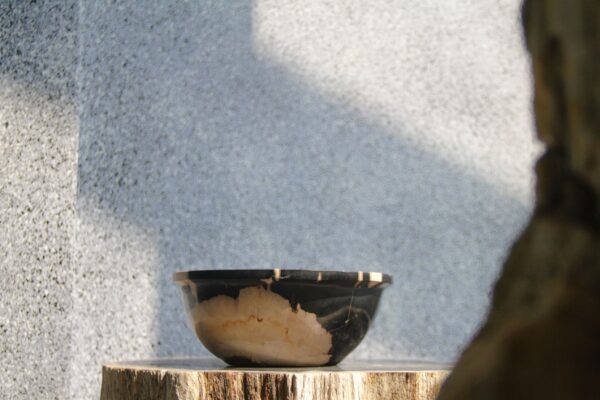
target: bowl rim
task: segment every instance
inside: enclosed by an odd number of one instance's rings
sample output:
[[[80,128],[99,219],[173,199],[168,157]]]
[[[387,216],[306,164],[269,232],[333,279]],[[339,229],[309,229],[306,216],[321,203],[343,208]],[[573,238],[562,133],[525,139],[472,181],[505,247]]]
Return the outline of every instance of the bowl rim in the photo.
[[[345,286],[349,284],[364,285],[371,287],[375,286],[382,287],[392,283],[392,276],[381,272],[324,270],[296,269],[274,268],[272,269],[214,269],[179,271],[174,273],[172,278],[174,282],[182,284],[190,280],[194,281],[197,280],[230,280],[241,281],[248,280],[306,282],[335,284],[339,283]]]

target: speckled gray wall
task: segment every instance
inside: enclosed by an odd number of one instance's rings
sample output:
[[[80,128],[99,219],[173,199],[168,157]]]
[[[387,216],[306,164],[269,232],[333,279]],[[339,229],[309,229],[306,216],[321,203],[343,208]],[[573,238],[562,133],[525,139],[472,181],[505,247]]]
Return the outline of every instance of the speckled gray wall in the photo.
[[[69,381],[71,322],[71,277],[70,237],[74,214],[76,190],[78,118],[76,99],[77,31],[78,11],[76,1],[46,1],[35,4],[22,1],[1,1],[0,9],[0,399],[68,399]]]
[[[386,294],[375,326],[353,357],[452,360],[475,329],[488,304],[488,293],[508,246],[529,214],[531,198],[531,168],[536,151],[530,112],[530,86],[527,59],[521,43],[517,0],[442,1],[438,0],[370,1],[157,1],[133,2],[81,2],[79,6],[78,141],[78,184],[73,222],[69,311],[72,327],[70,334],[69,389],[72,398],[95,398],[102,361],[157,356],[206,354],[187,327],[176,288],[169,282],[172,271],[193,268],[248,268],[275,267],[380,270],[394,275],[395,283]],[[19,185],[31,187],[26,178]]]

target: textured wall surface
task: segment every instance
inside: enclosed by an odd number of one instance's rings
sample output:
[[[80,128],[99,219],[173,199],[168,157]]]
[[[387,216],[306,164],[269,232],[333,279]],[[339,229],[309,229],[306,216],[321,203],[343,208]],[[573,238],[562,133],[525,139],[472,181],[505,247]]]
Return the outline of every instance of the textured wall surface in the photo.
[[[64,216],[67,225],[72,223],[70,276],[70,390],[73,398],[97,397],[100,364],[107,360],[173,355],[206,354],[185,323],[177,291],[169,279],[173,271],[192,268],[251,268],[270,267],[378,270],[393,274],[396,283],[386,292],[377,322],[353,357],[451,360],[473,332],[488,305],[488,294],[509,243],[530,213],[531,164],[536,151],[531,127],[529,74],[518,21],[518,1],[514,0],[368,2],[218,1],[155,1],[140,4],[81,2],[78,12],[79,65],[77,106],[79,150],[69,152],[70,161],[77,159],[76,213]],[[23,178],[3,170],[2,179],[12,179],[28,191],[40,187],[26,172]],[[27,260],[14,261],[10,280],[27,268]],[[47,205],[38,200],[32,206],[39,213]],[[52,128],[39,136],[50,141]],[[16,140],[8,130],[2,140]],[[66,191],[60,201],[72,201]]]
[[[27,398],[62,399],[68,397],[70,354],[71,272],[70,241],[76,194],[78,117],[76,104],[77,8],[74,1],[48,1],[32,4],[20,1],[2,1],[0,5],[0,399]]]

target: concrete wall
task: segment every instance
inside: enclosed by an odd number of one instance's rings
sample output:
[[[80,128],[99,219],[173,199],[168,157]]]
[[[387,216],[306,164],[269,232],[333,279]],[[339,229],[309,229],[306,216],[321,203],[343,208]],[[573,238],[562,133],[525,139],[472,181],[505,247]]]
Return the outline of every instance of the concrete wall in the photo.
[[[77,190],[66,190],[57,197],[77,210],[61,217],[71,240],[65,255],[66,286],[48,290],[68,305],[68,342],[48,346],[68,367],[60,374],[73,398],[92,398],[98,394],[99,366],[105,360],[206,353],[186,325],[177,292],[169,277],[173,271],[194,268],[258,268],[271,267],[379,270],[393,274],[396,283],[386,293],[376,324],[353,357],[452,360],[473,332],[487,307],[490,288],[509,244],[528,216],[531,200],[531,168],[535,152],[530,111],[530,86],[527,59],[521,43],[517,0],[364,2],[220,1],[153,1],[136,3],[86,2],[52,11],[63,17],[72,12],[71,24],[48,24],[79,45],[78,61],[66,55],[74,46],[44,44],[31,33],[19,38],[3,25],[3,32],[17,42],[51,45],[73,71],[78,66],[76,106],[69,131],[55,125],[31,131],[35,139],[46,140],[59,132],[77,132],[79,150],[64,148],[71,162],[77,159]],[[52,190],[31,179],[30,168],[17,178],[12,169],[3,169],[2,204],[9,224],[29,237],[5,194],[11,185],[48,194]],[[40,299],[11,292],[9,306],[34,307]],[[31,264],[24,256],[11,262],[8,276],[16,280]],[[23,351],[8,365],[24,366],[41,359]],[[19,313],[10,329],[36,331]],[[2,131],[11,152],[16,131]],[[56,71],[44,64],[41,75],[55,80]],[[31,202],[32,209],[43,210],[49,205],[41,199]],[[32,263],[43,270],[54,268],[47,259]],[[1,248],[14,255],[13,235]],[[14,92],[7,92],[2,102],[16,102]],[[26,91],[33,101],[40,101],[36,91]],[[3,71],[2,79],[23,80]],[[63,120],[62,114],[49,113],[46,118]],[[12,66],[30,59],[14,57]],[[52,148],[41,148],[36,153],[51,154]],[[16,16],[3,13],[3,24]],[[60,175],[73,185],[73,175]],[[15,151],[14,162],[25,162]],[[58,387],[43,394],[62,393]],[[33,51],[31,60],[44,56]],[[39,246],[50,242],[40,236]],[[47,376],[58,376],[48,367]]]
[[[77,33],[78,13],[75,1],[48,1],[31,4],[19,1],[2,1],[0,5],[0,399],[34,398],[53,399],[68,398],[70,360],[72,263],[70,241],[73,226],[76,192],[78,117],[76,100]]]

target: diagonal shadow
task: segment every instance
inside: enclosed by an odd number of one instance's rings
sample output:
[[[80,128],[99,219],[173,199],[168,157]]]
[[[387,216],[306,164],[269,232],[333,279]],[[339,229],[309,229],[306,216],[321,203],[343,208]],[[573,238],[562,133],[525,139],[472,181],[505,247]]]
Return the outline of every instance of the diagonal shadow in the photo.
[[[158,329],[157,356],[196,354],[203,351],[185,324],[177,288],[169,281],[173,271],[192,268],[260,268],[276,266],[365,270],[382,270],[393,274],[396,282],[384,299],[377,324],[356,354],[362,357],[451,359],[474,329],[487,304],[487,292],[509,240],[520,226],[529,209],[478,177],[411,143],[408,137],[417,134],[401,126],[383,127],[365,120],[349,107],[338,104],[278,66],[256,58],[252,50],[251,2],[155,2],[142,7],[85,8],[80,15],[87,33],[82,39],[81,123],[78,197],[91,199],[98,207],[142,227],[156,237],[161,269],[156,284],[160,300],[156,316]]]

